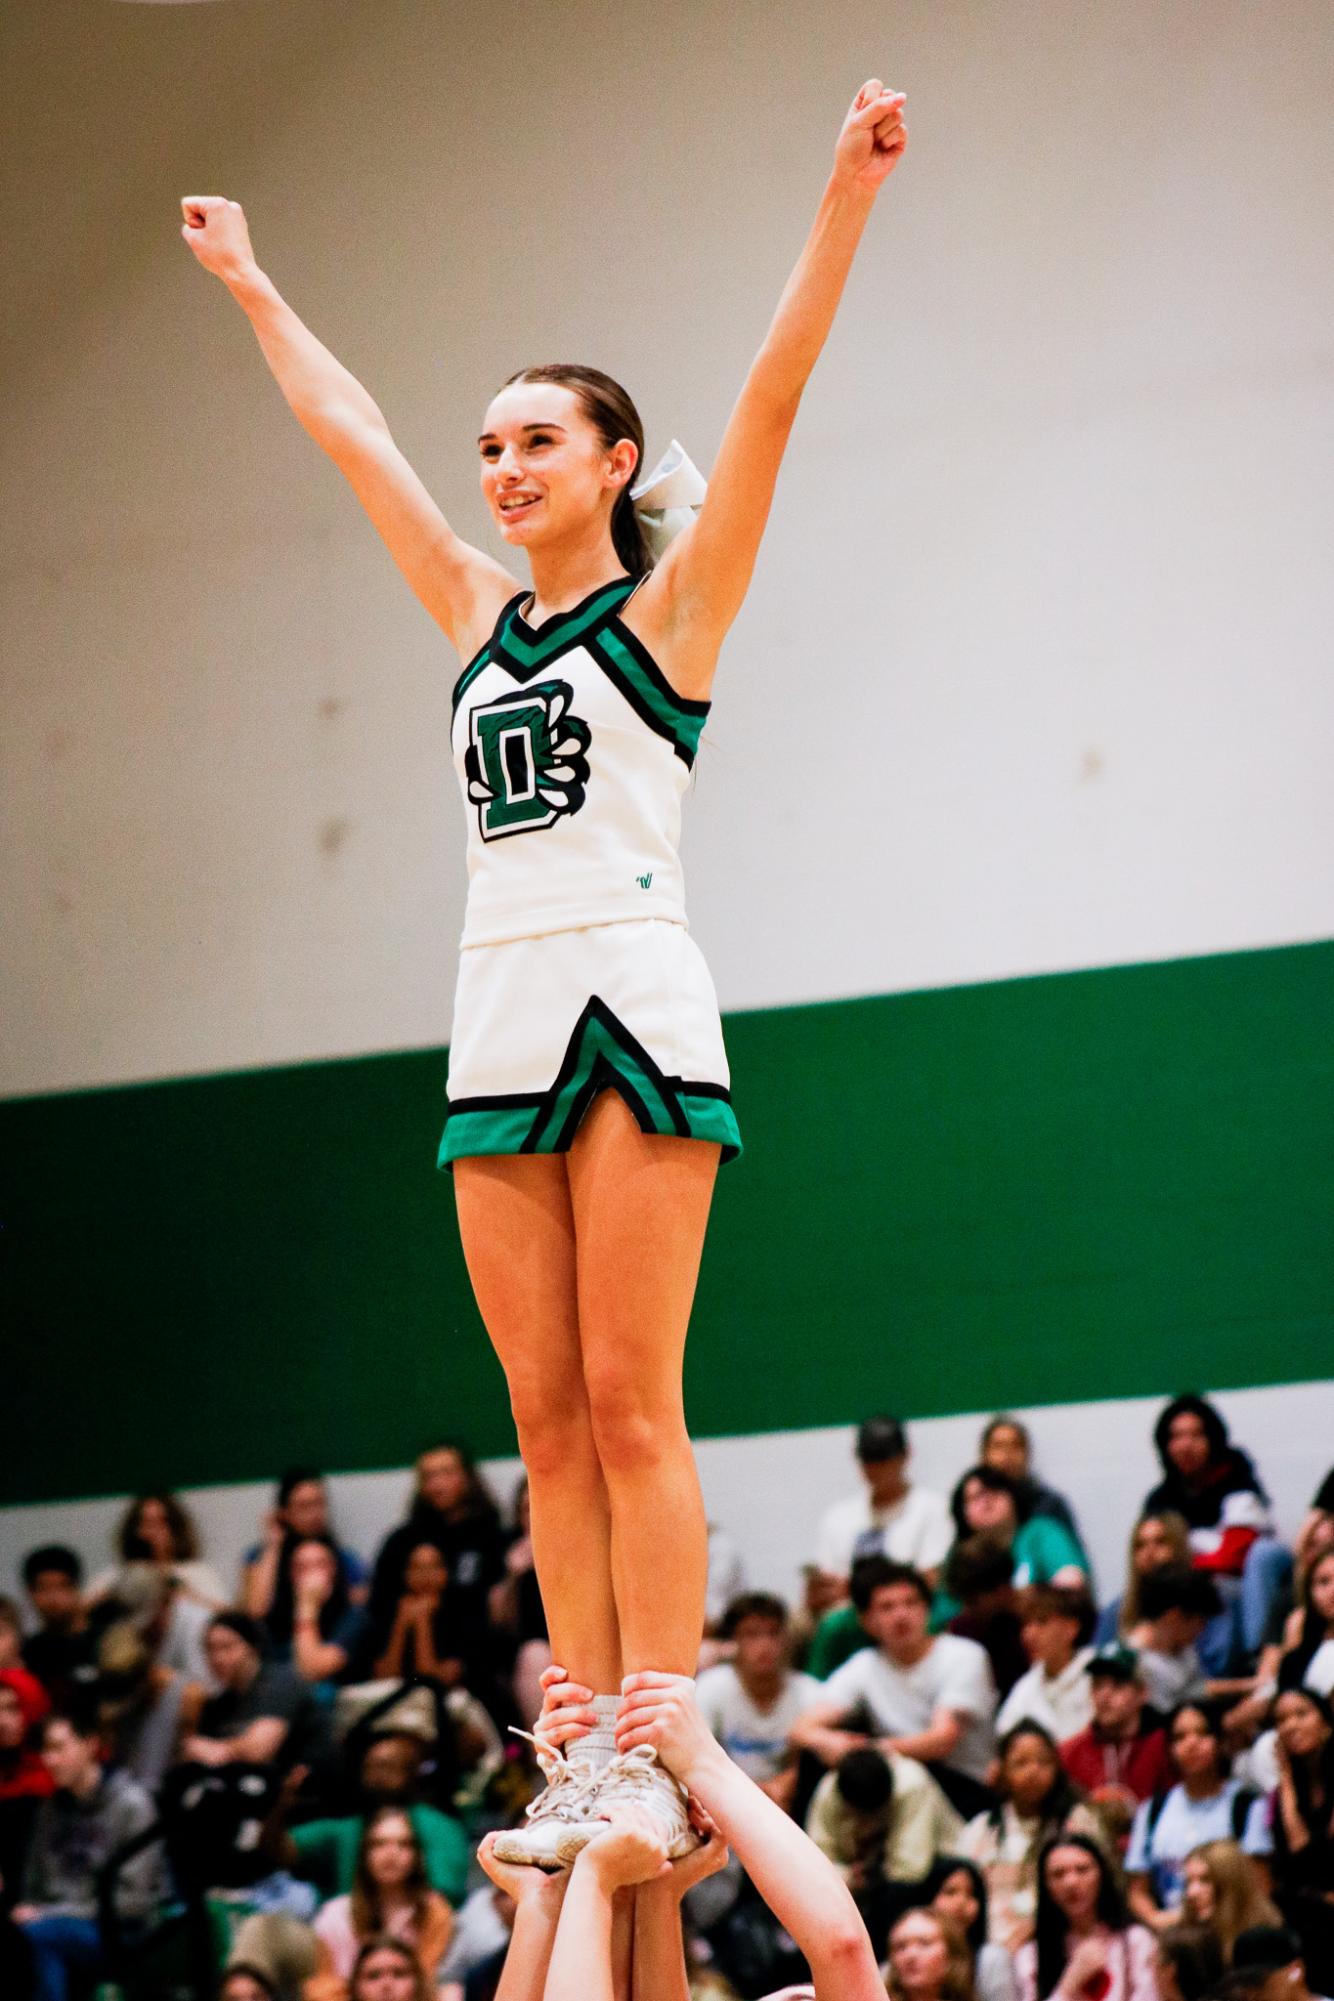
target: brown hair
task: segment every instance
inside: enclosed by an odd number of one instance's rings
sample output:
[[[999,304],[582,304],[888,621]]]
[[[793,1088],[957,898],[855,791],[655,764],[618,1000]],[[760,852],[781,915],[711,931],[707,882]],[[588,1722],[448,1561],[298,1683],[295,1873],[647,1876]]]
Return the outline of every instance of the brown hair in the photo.
[[[177,1497],[168,1491],[154,1490],[136,1496],[122,1518],[118,1533],[118,1550],[123,1561],[143,1560],[150,1555],[147,1547],[141,1540],[138,1526],[140,1513],[147,1503],[156,1502],[162,1507],[171,1537],[174,1561],[193,1561],[199,1554],[198,1536],[190,1515]]]
[[[414,1932],[419,1931],[425,1914],[430,1887],[426,1874],[420,1838],[407,1810],[403,1807],[386,1805],[378,1809],[365,1824],[359,1846],[353,1884],[350,1896],[350,1912],[353,1931],[360,1940],[380,1932],[385,1922],[380,1902],[380,1888],[370,1873],[369,1852],[377,1828],[388,1819],[401,1820],[406,1825],[415,1855],[414,1867],[402,1887],[412,1900]]]
[[[414,1980],[413,2001],[432,2001],[432,1990],[425,1971],[411,1947],[403,1939],[387,1934],[378,1934],[366,1940],[359,1949],[351,1974],[348,1989],[350,2001],[357,2001],[358,1981],[365,1965],[372,1956],[384,1952],[390,1952],[400,1958],[405,1968],[411,1970]]]
[[[1257,1882],[1252,1863],[1234,1840],[1218,1839],[1203,1843],[1190,1851],[1187,1860],[1200,1859],[1204,1864],[1214,1891],[1215,1907],[1209,1926],[1218,1938],[1225,1965],[1231,1965],[1233,1948],[1240,1933],[1256,1926],[1279,1924],[1281,1920],[1275,1906]]]
[[[1148,1522],[1157,1522],[1163,1529],[1174,1550],[1174,1559],[1179,1562],[1190,1562],[1189,1528],[1183,1516],[1171,1510],[1149,1511],[1137,1519],[1132,1530],[1127,1553],[1127,1575],[1118,1624],[1119,1635],[1126,1638],[1141,1621],[1140,1594],[1142,1579],[1136,1571],[1134,1556],[1135,1543],[1140,1529]]]
[[[934,1925],[947,1950],[947,1966],[941,1985],[941,2001],[974,2001],[974,1981],[972,1953],[964,1935],[952,1921],[930,1906],[904,1911],[890,1930],[890,1969],[886,1981],[886,1992],[896,2001],[908,2001],[894,1971],[892,1945],[895,1932],[909,1919],[924,1918]]]
[[[575,364],[550,364],[522,369],[502,384],[503,389],[524,382],[546,383],[569,388],[577,395],[583,415],[596,432],[605,449],[610,450],[622,439],[628,439],[636,448],[636,471],[642,471],[645,445],[642,421],[629,393],[612,378],[597,369]],[[612,510],[611,531],[616,554],[632,576],[642,577],[652,569],[654,560],[630,495],[631,480],[627,480],[617,497]]]

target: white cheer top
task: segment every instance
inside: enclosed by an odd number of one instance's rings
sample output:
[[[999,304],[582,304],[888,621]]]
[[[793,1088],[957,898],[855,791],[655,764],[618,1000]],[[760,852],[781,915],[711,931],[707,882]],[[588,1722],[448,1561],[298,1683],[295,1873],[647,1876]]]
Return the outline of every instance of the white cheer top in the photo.
[[[590,594],[577,606],[531,627],[518,609],[530,594],[517,595],[503,610],[491,638],[463,671],[453,693],[452,748],[468,815],[468,898],[462,943],[465,947],[650,916],[685,925],[684,884],[678,849],[682,800],[709,705],[677,695],[645,648],[616,616],[638,581],[624,576]]]

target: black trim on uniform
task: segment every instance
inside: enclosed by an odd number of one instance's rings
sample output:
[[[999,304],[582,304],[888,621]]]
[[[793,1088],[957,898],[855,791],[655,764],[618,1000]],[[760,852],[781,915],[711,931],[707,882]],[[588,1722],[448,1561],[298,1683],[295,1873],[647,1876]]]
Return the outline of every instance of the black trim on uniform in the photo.
[[[463,691],[476,670],[483,664],[485,656],[497,646],[499,640],[501,628],[510,614],[528,593],[520,592],[510,599],[501,610],[490,635],[484,644],[464,666],[454,685],[451,702],[452,713],[456,711]]]
[[[522,593],[506,607],[506,614],[513,608],[515,621],[534,643],[541,643],[548,634],[564,620],[575,620],[601,595],[620,583],[635,584],[639,581],[626,572],[624,576],[609,579],[588,593],[576,606],[565,611],[553,612],[536,627],[532,626],[515,607],[530,599],[533,594],[531,589]]]
[[[596,631],[585,640],[590,651],[618,691],[648,728],[667,742],[689,770],[693,768],[694,754],[688,746],[683,744],[672,727],[649,706],[612,657],[599,643],[600,636]]]
[[[634,656],[661,694],[684,713],[696,716],[707,717],[711,707],[711,701],[688,698],[679,693],[666,678],[661,668],[636,634],[622,622],[617,609],[606,622],[615,626],[618,638]]]

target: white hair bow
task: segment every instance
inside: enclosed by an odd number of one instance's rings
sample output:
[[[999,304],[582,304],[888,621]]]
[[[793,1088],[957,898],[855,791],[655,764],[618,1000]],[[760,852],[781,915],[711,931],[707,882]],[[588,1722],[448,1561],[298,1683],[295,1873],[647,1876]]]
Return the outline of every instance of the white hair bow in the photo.
[[[673,539],[695,519],[707,495],[707,482],[678,441],[674,439],[650,474],[631,488],[631,497],[647,541],[655,557],[661,557]]]

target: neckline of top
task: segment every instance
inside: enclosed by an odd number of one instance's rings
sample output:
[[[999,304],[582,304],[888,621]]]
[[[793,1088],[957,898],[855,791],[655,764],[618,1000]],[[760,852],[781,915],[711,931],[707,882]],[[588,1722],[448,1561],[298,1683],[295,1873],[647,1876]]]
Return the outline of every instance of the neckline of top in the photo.
[[[537,640],[566,621],[576,618],[586,611],[596,600],[616,587],[623,585],[636,586],[640,580],[626,573],[622,575],[608,580],[591,591],[574,606],[566,610],[551,613],[537,625],[532,625],[524,615],[522,607],[532,601],[533,593],[531,589],[516,599],[512,609],[513,622]]]

